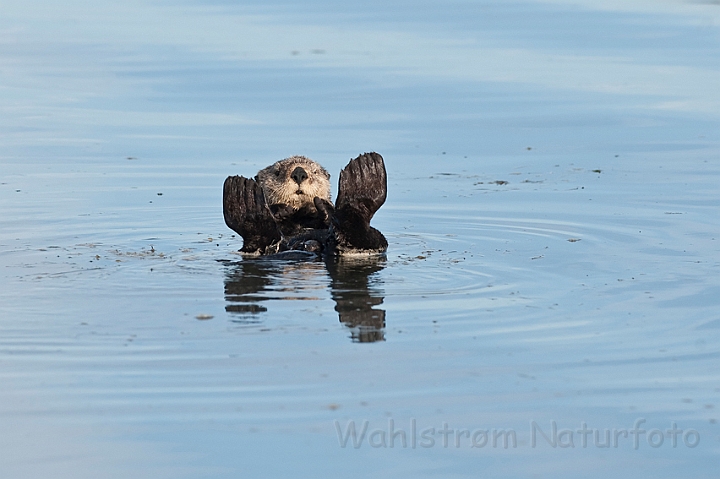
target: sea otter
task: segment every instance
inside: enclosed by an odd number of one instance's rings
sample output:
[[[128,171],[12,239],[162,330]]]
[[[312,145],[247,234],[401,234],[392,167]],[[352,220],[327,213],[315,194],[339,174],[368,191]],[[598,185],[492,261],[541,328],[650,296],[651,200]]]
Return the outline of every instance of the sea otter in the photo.
[[[386,172],[382,156],[375,152],[363,154],[349,162],[340,174],[336,205],[332,204],[330,196],[330,176],[324,168],[312,160],[302,156],[289,157],[259,171],[254,179],[231,175],[225,180],[223,194],[223,211],[226,224],[243,238],[242,253],[258,255],[270,255],[290,251],[305,251],[320,255],[341,255],[363,253],[384,253],[389,245],[381,232],[370,226],[370,220],[385,201],[387,193]]]

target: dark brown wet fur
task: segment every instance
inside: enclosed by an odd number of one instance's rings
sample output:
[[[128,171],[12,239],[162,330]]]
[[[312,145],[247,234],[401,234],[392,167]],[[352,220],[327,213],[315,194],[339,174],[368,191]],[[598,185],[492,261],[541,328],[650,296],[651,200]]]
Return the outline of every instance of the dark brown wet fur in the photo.
[[[387,249],[387,241],[380,231],[370,226],[370,221],[379,208],[384,204],[387,194],[387,183],[386,172],[382,156],[376,153],[366,153],[349,162],[340,174],[338,193],[334,214],[331,219],[335,242],[335,247],[340,253],[367,252],[381,252]]]
[[[306,200],[300,207],[278,203],[268,206],[263,189],[257,181],[239,176],[227,177],[224,187],[223,205],[226,224],[243,237],[244,243],[241,252],[268,255],[290,250],[301,250],[319,254],[344,254],[381,253],[387,249],[388,243],[382,233],[370,226],[370,220],[385,201],[387,192],[386,172],[382,156],[376,153],[366,153],[354,159],[341,171],[336,206],[329,201],[329,195],[314,196],[311,206]]]
[[[241,251],[248,253],[255,253],[263,251],[270,245],[281,240],[280,232],[270,211],[266,206],[264,194],[261,187],[252,179],[245,178],[241,176],[232,176],[225,179],[223,195],[223,211],[226,225],[243,237],[244,244]]]

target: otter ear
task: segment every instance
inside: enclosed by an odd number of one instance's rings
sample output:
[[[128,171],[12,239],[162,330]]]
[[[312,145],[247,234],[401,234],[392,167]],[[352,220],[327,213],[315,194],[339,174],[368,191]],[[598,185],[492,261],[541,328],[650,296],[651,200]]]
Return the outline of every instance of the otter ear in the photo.
[[[275,164],[273,164],[258,171],[257,175],[255,177],[255,181],[258,181],[263,178],[267,178],[271,175],[274,165]]]

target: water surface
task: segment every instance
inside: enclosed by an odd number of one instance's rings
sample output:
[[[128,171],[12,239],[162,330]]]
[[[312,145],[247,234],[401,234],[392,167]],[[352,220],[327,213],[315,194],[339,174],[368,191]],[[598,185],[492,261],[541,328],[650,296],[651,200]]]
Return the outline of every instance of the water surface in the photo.
[[[203,1],[4,3],[0,20],[0,276],[0,472],[3,477],[357,477],[714,477],[720,449],[718,414],[720,387],[720,254],[717,213],[720,172],[719,6],[712,2],[525,1],[521,2],[374,2],[359,4]],[[385,259],[329,262],[248,260],[236,253],[242,242],[222,223],[221,186],[226,175],[250,175],[279,158],[302,153],[322,163],[334,177],[349,159],[371,149],[384,155],[389,174],[389,199],[372,222],[391,243]],[[345,435],[355,424],[358,447]],[[644,430],[635,449],[633,428]]]

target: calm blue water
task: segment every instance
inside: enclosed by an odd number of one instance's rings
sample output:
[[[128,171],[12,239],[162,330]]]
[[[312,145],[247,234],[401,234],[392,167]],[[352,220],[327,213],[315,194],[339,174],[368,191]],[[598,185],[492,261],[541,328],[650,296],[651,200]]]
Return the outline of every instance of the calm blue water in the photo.
[[[720,202],[720,9],[716,2],[561,0],[549,1],[366,2],[362,4],[201,1],[31,3],[5,0],[0,9],[0,477],[13,478],[440,477],[715,477],[720,451],[720,234],[717,210]],[[384,155],[389,175],[389,199],[373,220],[391,243],[386,258],[371,262],[257,261],[236,254],[242,243],[222,222],[221,186],[226,175],[251,175],[271,162],[297,153],[313,157],[336,176],[349,159],[367,150]]]

